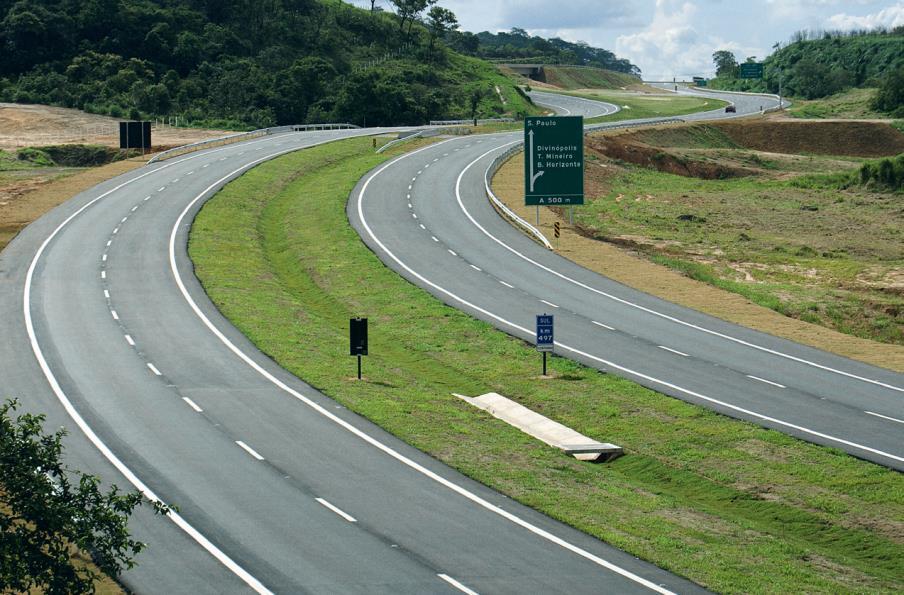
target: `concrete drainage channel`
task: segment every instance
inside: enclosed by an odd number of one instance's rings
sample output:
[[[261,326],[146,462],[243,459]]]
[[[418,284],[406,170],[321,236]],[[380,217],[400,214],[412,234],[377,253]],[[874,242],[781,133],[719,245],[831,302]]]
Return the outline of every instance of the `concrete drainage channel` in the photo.
[[[453,393],[453,395],[507,423],[549,445],[559,449],[581,461],[604,463],[612,460],[623,454],[623,449],[619,446],[609,443],[600,443],[496,393],[488,393],[474,398]]]

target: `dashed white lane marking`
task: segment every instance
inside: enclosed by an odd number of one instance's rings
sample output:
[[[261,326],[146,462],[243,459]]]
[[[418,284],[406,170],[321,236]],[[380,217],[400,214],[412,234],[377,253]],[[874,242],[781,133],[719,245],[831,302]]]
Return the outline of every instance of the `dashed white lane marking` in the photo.
[[[417,172],[417,175],[421,175],[423,173],[423,169]],[[411,180],[416,180],[416,176]]]
[[[457,256],[457,253],[450,249],[448,249],[448,252],[453,256]]]
[[[892,417],[887,416],[869,411],[864,411],[864,413],[877,417],[892,421],[899,423],[904,424],[904,420],[899,419]]]
[[[163,187],[158,188],[157,192],[161,192],[165,190],[166,187],[165,186]]]
[[[407,194],[406,198],[409,200],[411,200],[411,194],[409,194],[411,193]]]
[[[146,201],[150,200],[151,196],[147,196],[142,200]]]
[[[125,223],[128,219],[128,217],[125,217],[121,219],[121,223]]]
[[[550,307],[559,308],[559,306],[553,303],[546,300],[541,299],[540,301],[545,304],[549,305]]]
[[[778,387],[784,389],[788,388],[784,385],[771,381],[756,376],[750,375],[746,375],[747,377],[757,381]]]
[[[187,176],[190,175],[192,175],[196,172],[193,170],[191,171],[186,174]]]
[[[108,240],[108,242],[106,244],[107,247],[110,247],[112,243],[112,240]]]
[[[435,242],[439,242],[439,241],[435,236],[431,236],[431,239]]]
[[[264,457],[259,454],[246,444],[241,441],[236,441],[236,444],[256,459],[260,461],[264,460]]]
[[[412,178],[412,182],[416,181],[417,177],[416,176]]]
[[[471,264],[471,268],[477,271],[482,271],[482,269],[481,269],[475,265]]]
[[[504,281],[500,280],[499,282],[505,286],[509,288],[514,289],[514,286]]]
[[[108,257],[108,256],[105,252],[102,256],[102,261],[106,262]]]
[[[146,364],[150,371],[157,376],[162,376],[161,372],[151,363],[149,362]]]
[[[111,310],[111,314],[113,319],[118,321],[119,319],[118,313],[114,310]]]
[[[479,595],[477,592],[467,587],[458,581],[449,576],[445,574],[438,574],[437,576],[441,579],[449,584],[458,590],[469,595]]]
[[[101,271],[101,275],[100,275],[102,279],[106,279],[106,271]]]
[[[104,290],[104,295],[106,299],[110,299],[110,295],[109,290]]]
[[[425,169],[429,168],[430,166],[429,162],[428,164],[425,165],[424,168]]]
[[[416,213],[412,213],[412,217],[415,219],[417,219],[418,218]]]
[[[411,185],[409,185],[408,188],[409,191],[412,190],[413,186]]]
[[[612,327],[603,323],[596,321],[591,321],[592,323],[605,329],[614,331],[615,329]]]
[[[439,160],[439,158],[435,158],[434,160],[433,158],[433,162],[438,162]]]
[[[659,345],[659,348],[681,356],[684,357],[690,357],[688,354],[681,352],[671,348],[665,346]]]
[[[209,167],[209,164],[206,164],[202,166],[202,168],[206,168]]]
[[[410,203],[407,203],[408,208],[413,208],[412,203],[408,202]]]
[[[449,153],[445,153],[444,152],[443,157],[448,157],[449,155]]]
[[[346,520],[353,523],[358,522],[355,518],[330,503],[324,499],[319,497],[315,500],[325,507],[332,511]]]
[[[127,334],[124,337],[128,344],[133,347],[135,346],[135,342],[131,336]]]
[[[182,397],[183,401],[189,405],[194,411],[198,413],[202,413],[203,409],[200,407],[188,397]]]
[[[423,224],[419,224],[419,225],[422,230],[426,230],[426,228]]]
[[[120,228],[118,227],[117,227],[112,231],[113,235],[117,234]]]
[[[174,184],[179,182],[181,180],[178,178],[176,179],[175,179],[170,183]]]

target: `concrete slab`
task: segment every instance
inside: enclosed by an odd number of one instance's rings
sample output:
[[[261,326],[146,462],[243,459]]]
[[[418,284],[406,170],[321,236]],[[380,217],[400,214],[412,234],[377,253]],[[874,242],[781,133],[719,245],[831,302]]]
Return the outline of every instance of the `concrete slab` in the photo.
[[[609,443],[600,443],[542,415],[533,411],[514,401],[496,393],[488,393],[477,397],[468,397],[457,393],[455,396],[485,411],[549,445],[562,450],[580,460],[595,462],[607,462],[623,454],[623,449],[619,446]]]

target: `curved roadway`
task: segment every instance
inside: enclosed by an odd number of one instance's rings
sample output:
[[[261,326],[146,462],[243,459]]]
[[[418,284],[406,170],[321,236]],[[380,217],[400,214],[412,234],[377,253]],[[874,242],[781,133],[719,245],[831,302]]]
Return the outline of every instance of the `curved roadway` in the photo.
[[[521,133],[450,140],[398,158],[365,177],[349,203],[349,217],[364,240],[386,264],[446,302],[532,343],[535,314],[556,314],[556,353],[634,380],[661,392],[820,444],[827,445],[899,470],[904,468],[904,376],[734,325],[638,292],[580,267],[533,242],[498,216],[485,197],[485,174],[493,158],[520,141]],[[777,99],[763,96],[725,95],[737,108],[737,115],[719,110],[683,117],[698,120],[740,116],[778,105]]]
[[[137,170],[77,196],[24,230],[0,256],[0,382],[5,395],[19,395],[28,411],[48,413],[48,427],[70,427],[66,453],[68,464],[180,507],[170,520],[141,509],[131,521],[132,534],[151,546],[122,580],[135,592],[183,593],[282,592],[403,593],[658,592],[699,590],[696,586],[522,506],[466,478],[347,411],[275,365],[217,313],[193,275],[186,248],[189,225],[202,203],[227,181],[261,161],[298,148],[376,130],[284,134],[201,152]],[[392,198],[404,205],[404,188]],[[410,166],[423,152],[403,162]]]
[[[582,116],[587,119],[600,117],[613,114],[619,111],[619,107],[611,103],[534,90],[528,94],[534,103],[542,107],[547,107],[555,111],[558,115],[569,116]]]

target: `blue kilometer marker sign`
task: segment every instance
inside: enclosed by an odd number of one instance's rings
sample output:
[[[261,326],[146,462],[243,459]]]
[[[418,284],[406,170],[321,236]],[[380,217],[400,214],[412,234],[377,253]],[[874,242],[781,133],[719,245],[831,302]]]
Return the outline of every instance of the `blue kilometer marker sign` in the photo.
[[[545,314],[536,316],[536,343],[538,351],[547,352],[552,352],[554,348],[554,316]]]

